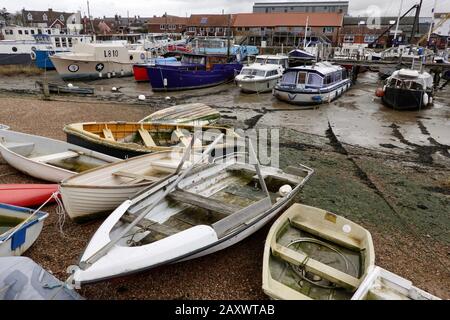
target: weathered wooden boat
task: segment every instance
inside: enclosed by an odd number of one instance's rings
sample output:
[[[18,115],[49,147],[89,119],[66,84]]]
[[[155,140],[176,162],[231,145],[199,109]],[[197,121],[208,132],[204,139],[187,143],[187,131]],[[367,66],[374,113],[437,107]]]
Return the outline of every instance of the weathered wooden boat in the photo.
[[[283,76],[280,82],[275,86],[273,94],[277,99],[287,102],[291,104],[308,105],[318,104],[331,101],[342,95],[345,91],[349,89],[351,85],[351,81],[345,68],[341,66],[331,64],[328,62],[320,62],[310,66],[295,67],[288,69]]]
[[[62,94],[60,93],[75,94],[94,94],[94,88],[90,87],[82,87],[70,85],[62,85],[54,83],[48,83],[48,86],[49,92],[53,93]],[[43,81],[36,81],[36,85],[39,86],[40,90],[44,92],[44,85]]]
[[[226,149],[238,136],[233,130],[225,128],[209,126],[197,127],[192,125],[180,124],[173,124],[126,122],[89,122],[65,125],[64,130],[67,136],[67,141],[99,152],[123,159],[159,151],[177,150],[181,150],[185,148],[189,142],[189,137],[195,132],[199,132],[195,146],[196,150],[203,148],[213,141],[216,136],[221,133],[226,133],[225,143],[217,147],[219,149]]]
[[[194,125],[195,126],[199,126],[210,125],[216,123],[220,118],[220,113],[215,109],[205,104],[201,103],[191,103],[189,104],[183,104],[170,107],[157,111],[139,121],[142,122],[146,122],[169,123],[173,124],[177,123]]]
[[[183,54],[180,64],[148,66],[147,70],[151,85],[153,91],[170,91],[196,89],[210,87],[222,84],[232,80],[242,67],[241,63],[234,60],[230,60],[227,55]]]
[[[434,91],[433,84],[433,78],[428,72],[419,72],[415,70],[407,69],[401,69],[396,71],[385,81],[385,85],[383,89],[382,100],[385,105],[397,110],[411,110],[420,109],[431,105]]]
[[[103,216],[106,212],[108,214],[126,200],[150,185],[163,187],[167,185],[170,181],[171,176],[175,173],[184,153],[173,151],[165,151],[145,155],[121,161],[84,172],[68,178],[62,181],[60,185],[60,191],[62,200],[65,210],[71,219],[80,222]],[[185,161],[186,166],[190,161]]]
[[[439,300],[441,299],[417,287],[413,286],[412,282],[395,274],[377,266],[374,266],[362,283],[360,285],[358,289],[353,296],[351,300]]]
[[[313,173],[312,169],[303,166],[297,167],[290,167],[284,171],[276,168],[256,165],[250,165],[240,161],[238,155],[234,154],[205,165],[195,165],[186,169],[172,182],[164,188],[150,188],[143,191],[135,197],[122,203],[104,222],[95,233],[82,256],[78,266],[71,266],[70,270],[72,274],[69,281],[75,285],[106,279],[136,272],[166,264],[199,257],[228,247],[251,235],[263,226],[286,207],[300,191]],[[217,139],[202,155],[207,156]]]
[[[38,206],[44,203],[54,193],[58,192],[58,184],[0,184],[0,203],[3,203],[11,205],[26,207],[33,207]]]
[[[58,183],[62,180],[77,173],[96,167],[120,160],[119,159],[61,141],[56,140],[44,137],[17,132],[10,130],[0,130],[0,152],[5,161],[14,168],[36,178]]]
[[[0,257],[0,288],[2,288],[0,295],[0,300],[85,300],[73,289],[69,289],[66,284],[58,279],[28,257]]]
[[[264,248],[262,287],[265,293],[274,299],[295,300],[321,299],[334,300],[351,299],[353,295],[374,265],[375,255],[371,235],[367,230],[349,220],[324,210],[299,204],[294,204],[279,217],[269,231]]]
[[[44,221],[48,216],[48,214],[44,212],[31,210],[27,208],[14,206],[0,203],[0,257],[21,255],[36,241],[42,229]]]

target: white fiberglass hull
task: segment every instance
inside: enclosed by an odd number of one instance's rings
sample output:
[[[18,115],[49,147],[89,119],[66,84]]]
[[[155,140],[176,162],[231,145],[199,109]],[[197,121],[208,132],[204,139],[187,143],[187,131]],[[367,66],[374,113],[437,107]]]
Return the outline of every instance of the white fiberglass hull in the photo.
[[[268,92],[272,91],[278,82],[280,78],[279,76],[279,78],[271,79],[257,80],[253,81],[249,80],[242,80],[236,79],[237,86],[244,92],[255,93],[261,93]]]

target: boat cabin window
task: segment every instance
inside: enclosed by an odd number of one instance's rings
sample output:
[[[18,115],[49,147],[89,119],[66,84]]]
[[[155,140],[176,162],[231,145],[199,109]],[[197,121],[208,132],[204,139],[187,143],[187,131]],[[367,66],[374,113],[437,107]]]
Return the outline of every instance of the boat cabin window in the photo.
[[[61,38],[62,43],[62,47],[67,47],[67,45],[66,38]]]
[[[181,61],[182,63],[193,64],[200,64],[204,65],[205,63],[205,57],[203,56],[194,56],[186,55],[182,57]]]
[[[308,76],[308,82],[307,82],[309,86],[317,87],[321,87],[323,82],[323,78],[317,74],[313,73],[309,73]]]
[[[227,57],[215,56],[212,56],[208,57],[208,63],[213,64],[225,64],[227,59]]]
[[[241,72],[242,75],[251,76],[259,76],[264,77],[265,75],[265,71],[256,69],[244,68]]]
[[[68,39],[68,46],[71,47],[72,47],[72,38],[68,38],[67,41]]]
[[[342,80],[342,75],[341,71],[337,71],[339,72],[335,72],[334,75],[334,81],[337,82]]]
[[[269,71],[268,71],[266,76],[274,76],[278,75],[278,71],[276,70],[271,70]]]
[[[283,84],[294,85],[296,83],[297,73],[298,72],[292,71],[288,71],[283,75],[281,83],[282,82]]]
[[[347,79],[348,78],[348,74],[346,69],[343,69],[342,72],[342,79]]]
[[[329,84],[333,83],[333,82],[332,78],[330,74],[329,74],[325,76],[324,80],[324,84]]]
[[[306,83],[306,79],[307,73],[305,72],[298,72],[297,83],[298,84],[304,84]]]
[[[61,48],[60,38],[59,37],[55,37],[55,46],[59,48],[60,46]]]

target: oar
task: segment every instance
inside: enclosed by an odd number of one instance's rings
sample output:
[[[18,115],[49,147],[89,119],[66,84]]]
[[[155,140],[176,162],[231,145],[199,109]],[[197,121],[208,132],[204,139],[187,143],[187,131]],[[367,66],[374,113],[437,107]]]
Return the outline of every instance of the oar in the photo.
[[[103,256],[122,238],[135,226],[152,210],[175,188],[178,184],[198,163],[202,161],[204,157],[208,155],[219,141],[223,138],[224,134],[220,134],[208,147],[202,154],[200,159],[194,162],[191,166],[181,173],[178,177],[172,184],[168,186],[164,193],[159,197],[131,223],[114,239],[109,242],[104,246],[97,251],[80,265],[81,269],[85,270],[91,266],[95,262]]]

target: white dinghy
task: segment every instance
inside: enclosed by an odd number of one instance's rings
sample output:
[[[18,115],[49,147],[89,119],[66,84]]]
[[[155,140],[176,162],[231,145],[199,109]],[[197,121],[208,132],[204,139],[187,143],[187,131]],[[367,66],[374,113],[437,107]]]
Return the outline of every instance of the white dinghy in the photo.
[[[74,220],[79,221],[90,219],[109,213],[116,208],[124,201],[150,185],[164,187],[170,182],[184,154],[178,151],[164,151],[132,158],[83,172],[62,181],[60,185],[60,191],[64,207],[70,218]],[[190,165],[190,161],[185,161],[184,167]],[[195,154],[190,155],[193,158]]]
[[[194,165],[185,170],[170,184],[165,188],[149,188],[134,198],[123,202],[105,221],[95,233],[82,256],[78,266],[69,267],[72,274],[68,281],[76,286],[136,272],[162,265],[203,256],[228,247],[249,236],[262,227],[289,204],[315,171],[305,166],[289,167],[284,171],[276,168],[247,164],[240,160],[238,154],[232,154],[208,164],[196,166],[201,160],[194,161]],[[220,135],[203,153],[203,157],[209,154],[214,146],[224,135]],[[251,158],[257,159],[250,146]]]
[[[0,152],[2,156],[8,164],[20,171],[36,178],[53,182],[58,182],[77,173],[103,165],[117,161],[120,159],[110,156],[61,141],[39,136],[22,133],[9,130],[0,130]]]

